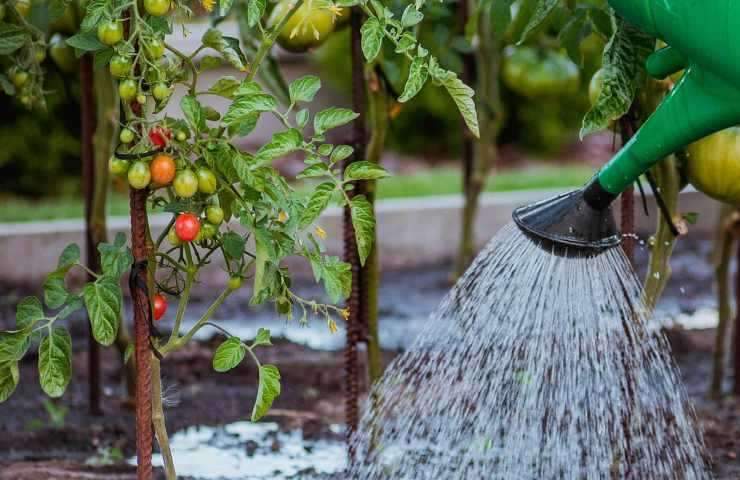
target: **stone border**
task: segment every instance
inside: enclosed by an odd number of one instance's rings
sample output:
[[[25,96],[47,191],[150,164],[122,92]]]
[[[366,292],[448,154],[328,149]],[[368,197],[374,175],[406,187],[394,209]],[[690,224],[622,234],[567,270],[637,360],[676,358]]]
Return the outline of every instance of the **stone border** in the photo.
[[[381,245],[381,262],[384,268],[400,268],[434,264],[454,258],[458,244],[460,213],[463,203],[462,195],[384,200],[377,205],[378,228]],[[55,267],[58,255],[68,243],[83,241],[83,224],[81,220],[60,220],[41,222],[0,224],[0,250],[4,258],[0,270],[0,283],[9,284],[40,285],[45,275]],[[554,190],[535,190],[484,194],[482,198],[477,223],[477,243],[480,248],[501,228],[509,222],[512,210],[520,205],[550,197],[561,192]],[[681,194],[681,210],[699,213],[698,223],[690,228],[692,232],[710,233],[714,230],[720,204],[693,190],[689,190]],[[339,208],[331,208],[317,222],[327,231],[327,250],[333,254],[341,254],[341,212]],[[648,233],[653,230],[656,216],[654,202],[650,201],[650,216],[637,215],[638,231]],[[125,217],[111,217],[108,222],[111,234],[129,231],[129,220]],[[168,224],[169,215],[161,214],[151,217],[152,232],[156,235]],[[214,273],[221,273],[218,263],[208,268]],[[639,197],[636,205],[641,208]]]

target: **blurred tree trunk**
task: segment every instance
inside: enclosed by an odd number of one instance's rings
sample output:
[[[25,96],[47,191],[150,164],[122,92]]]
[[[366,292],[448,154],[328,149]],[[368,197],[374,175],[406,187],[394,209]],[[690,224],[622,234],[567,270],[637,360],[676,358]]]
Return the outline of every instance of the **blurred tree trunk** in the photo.
[[[493,27],[491,15],[481,14],[478,19],[478,44],[475,52],[476,68],[476,94],[480,131],[480,140],[475,144],[472,166],[465,184],[464,201],[459,249],[453,275],[457,278],[462,275],[469,265],[475,255],[475,222],[478,210],[480,196],[484,188],[489,171],[496,161],[498,150],[497,140],[503,124],[503,107],[500,96],[499,74],[501,59],[501,47],[503,39],[503,32],[496,32]]]

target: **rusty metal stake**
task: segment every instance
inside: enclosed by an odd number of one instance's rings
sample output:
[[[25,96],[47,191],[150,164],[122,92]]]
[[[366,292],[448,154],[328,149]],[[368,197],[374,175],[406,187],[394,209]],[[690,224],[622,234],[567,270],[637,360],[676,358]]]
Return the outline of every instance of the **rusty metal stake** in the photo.
[[[467,193],[470,188],[470,183],[473,172],[474,148],[474,141],[464,120],[460,119],[460,125],[462,136],[463,193]],[[471,53],[462,53],[462,65],[461,80],[468,85],[472,85],[475,77],[475,56]],[[469,6],[467,0],[460,0],[457,7],[458,23],[458,33],[464,36],[469,17]]]
[[[359,420],[359,367],[357,346],[362,341],[361,324],[365,307],[362,303],[362,270],[357,249],[350,208],[345,206],[344,213],[343,235],[345,260],[351,265],[352,275],[352,287],[348,305],[350,313],[347,323],[347,331],[345,355],[346,394],[345,401],[345,411],[348,439],[356,430]],[[364,13],[357,7],[353,7],[351,14],[351,27],[352,99],[354,111],[360,114],[353,124],[354,155],[348,162],[364,160],[366,144],[366,130],[365,126],[367,95],[365,89],[364,64],[360,33]],[[349,192],[350,197],[362,193],[363,187],[361,182],[355,184],[355,189]],[[349,443],[349,451],[350,465],[354,459],[354,450]]]
[[[129,282],[133,304],[136,372],[136,436],[137,458],[137,480],[152,480],[152,406],[151,393],[152,385],[150,337],[151,307],[148,290],[148,264],[149,254],[147,241],[148,233],[148,225],[146,208],[147,190],[130,190],[131,238],[134,261]]]
[[[630,263],[634,264],[635,240],[635,213],[634,186],[632,185],[621,194],[621,223],[620,227],[623,235],[622,242],[622,247]],[[622,143],[626,145],[633,136],[636,130],[634,110],[631,108],[623,118],[621,122]]]
[[[84,197],[85,227],[85,240],[86,262],[89,269],[94,272],[100,272],[100,262],[92,226],[93,207],[95,188],[95,168],[93,138],[96,123],[95,111],[93,71],[93,60],[91,54],[85,54],[80,59],[80,79],[81,97],[80,102],[81,124],[81,148],[82,178]],[[100,402],[100,348],[93,336],[91,325],[88,321],[88,366],[89,410],[91,415],[97,416],[102,414]],[[88,281],[94,280],[92,275],[88,274]]]

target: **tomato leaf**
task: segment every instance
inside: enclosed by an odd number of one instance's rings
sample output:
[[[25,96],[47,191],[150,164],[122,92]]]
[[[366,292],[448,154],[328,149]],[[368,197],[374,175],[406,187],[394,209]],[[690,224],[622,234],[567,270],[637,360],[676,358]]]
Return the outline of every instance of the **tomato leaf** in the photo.
[[[28,327],[45,318],[45,316],[41,302],[37,297],[26,297],[20,302],[18,304],[16,308],[16,324],[19,329],[25,329]]]
[[[524,29],[518,42],[518,44],[523,43],[534,30],[541,25],[548,16],[559,4],[559,0],[539,0],[533,13]]]
[[[252,422],[256,422],[268,412],[274,401],[281,393],[280,377],[280,373],[277,367],[273,365],[267,364],[259,366],[259,385],[256,398],[251,417]]]
[[[409,75],[402,94],[398,99],[399,102],[407,102],[416,96],[426,83],[428,78],[428,70],[426,60],[421,57],[414,57],[409,70]]]
[[[289,86],[289,91],[290,101],[294,103],[303,102],[311,102],[321,87],[321,81],[317,76],[311,75],[307,75],[294,80]]]
[[[232,76],[225,76],[222,77],[208,89],[209,92],[223,97],[229,99],[234,98],[236,92],[240,85],[240,83],[237,79]]]
[[[232,259],[240,259],[244,253],[246,245],[246,240],[240,235],[234,232],[226,232],[222,238],[222,245],[227,256]]]
[[[21,330],[0,332],[0,363],[13,362],[20,360],[24,356],[30,345],[30,330],[24,329]]]
[[[80,249],[79,245],[75,244],[68,244],[59,256],[57,270],[62,270],[66,271],[70,268],[75,264],[79,262],[81,257]]]
[[[332,182],[324,182],[316,187],[301,215],[299,224],[303,229],[314,222],[327,207],[333,193],[336,189],[336,185]]]
[[[314,128],[316,135],[321,135],[327,131],[346,124],[355,119],[360,115],[347,108],[331,107],[317,113],[314,118]]]
[[[252,28],[256,26],[263,15],[265,11],[266,5],[266,0],[247,0],[247,22],[249,27]]]
[[[129,248],[125,246],[126,238],[123,233],[118,233],[113,244],[107,243],[102,243],[98,245],[98,250],[100,254],[102,271],[105,275],[116,279],[121,277],[131,266],[133,262],[133,257]]]
[[[43,285],[45,302],[48,307],[54,309],[61,307],[67,300],[70,295],[65,286],[65,281],[66,271],[56,271],[49,274],[46,278]]]
[[[202,106],[194,96],[186,95],[181,99],[180,106],[185,117],[189,124],[195,131],[199,132],[206,129],[206,120],[204,110]]]
[[[0,55],[9,55],[11,54],[20,48],[26,43],[27,37],[26,31],[22,28],[14,25],[6,24],[2,24],[0,27]],[[12,8],[12,6],[8,6],[8,8]]]
[[[384,178],[391,175],[382,167],[376,163],[367,161],[357,161],[349,164],[344,171],[344,177],[345,181],[358,180],[372,180]]]
[[[72,343],[71,338],[67,330],[62,327],[55,327],[42,341],[39,347],[38,357],[38,366],[41,386],[45,393],[53,398],[60,397],[64,392],[71,378],[71,367]]]
[[[88,52],[92,52],[105,49],[105,45],[99,41],[96,34],[92,32],[81,32],[67,39],[66,42],[71,47],[75,48],[77,56],[81,56],[81,53]]]
[[[473,99],[475,92],[455,75],[454,72],[444,70],[439,68],[433,58],[429,65],[430,73],[434,72],[432,76],[440,85],[444,86],[455,103],[465,122],[468,128],[475,137],[479,138],[480,134],[477,113],[475,103]]]
[[[241,96],[238,96],[234,102],[232,102],[223,118],[223,122],[228,126],[232,126],[238,123],[242,123],[246,121],[255,122],[260,113],[273,110],[277,107],[277,103],[274,97],[268,94],[259,93]],[[238,95],[238,89],[236,94]]]
[[[271,336],[270,331],[271,330],[263,328],[259,328],[256,336],[252,344],[252,347],[261,346],[272,346],[271,340]]]
[[[219,0],[219,10],[220,16],[224,17],[228,14],[232,7],[234,2],[234,0]]]
[[[226,372],[238,366],[244,358],[246,351],[246,349],[238,337],[230,337],[219,346],[214,353],[213,361],[212,362],[214,370],[218,372]]]
[[[350,264],[343,262],[339,257],[331,256],[327,256],[316,262],[311,261],[317,281],[321,280],[330,299],[334,304],[349,297],[351,291],[352,275]]]
[[[259,161],[270,161],[300,149],[303,143],[303,137],[297,129],[291,127],[291,129],[275,133],[270,141],[259,149],[256,156]]]
[[[111,345],[115,340],[118,331],[121,312],[122,300],[122,294],[118,280],[107,277],[102,277],[93,283],[88,283],[83,289],[83,297],[90,321],[93,335],[96,341],[106,346]]]
[[[0,364],[0,403],[5,402],[13,393],[19,381],[19,371],[17,362],[6,362]]]
[[[361,27],[361,44],[362,50],[367,62],[372,62],[380,52],[385,33],[384,27],[378,19],[374,17],[370,17]]]
[[[354,228],[359,256],[363,266],[371,251],[375,236],[375,220],[372,206],[364,195],[359,195],[351,199],[351,210],[352,224]]]
[[[299,179],[317,177],[328,175],[329,169],[327,165],[323,163],[316,163],[309,166],[298,174],[295,178]]]
[[[414,5],[407,5],[402,15],[401,22],[403,27],[407,28],[412,27],[416,25],[422,21],[424,17],[423,13],[418,10]]]

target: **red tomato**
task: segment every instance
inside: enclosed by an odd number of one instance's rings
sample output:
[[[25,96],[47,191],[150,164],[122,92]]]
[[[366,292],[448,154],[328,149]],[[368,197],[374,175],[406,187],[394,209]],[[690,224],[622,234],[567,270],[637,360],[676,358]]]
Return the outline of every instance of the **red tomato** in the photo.
[[[155,184],[163,186],[170,184],[175,177],[176,169],[174,158],[167,154],[157,154],[150,164],[151,179]]]
[[[151,142],[155,147],[160,148],[164,148],[172,137],[172,132],[168,129],[158,126],[154,126],[150,131],[148,135]]]
[[[183,213],[177,216],[175,223],[175,231],[179,239],[184,242],[189,242],[195,240],[200,230],[200,221],[197,216],[191,213]]]
[[[168,306],[166,298],[162,294],[158,293],[154,296],[153,304],[154,316],[154,320],[160,320],[165,314],[167,310]]]

